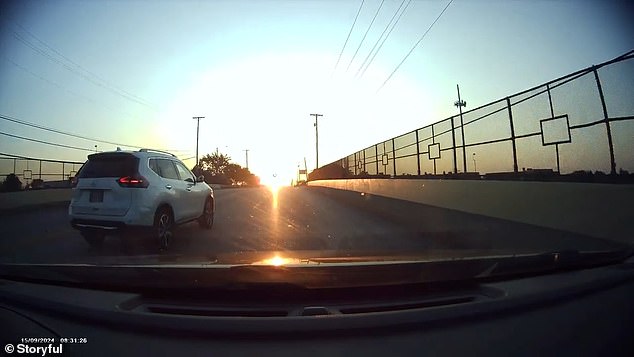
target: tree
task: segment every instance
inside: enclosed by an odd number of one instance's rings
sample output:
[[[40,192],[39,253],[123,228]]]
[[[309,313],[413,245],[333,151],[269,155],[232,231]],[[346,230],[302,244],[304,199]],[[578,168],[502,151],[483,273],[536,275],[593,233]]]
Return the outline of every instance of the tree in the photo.
[[[237,164],[231,163],[226,168],[224,173],[231,181],[233,185],[259,185],[259,178],[250,172],[248,169],[244,168]]]
[[[260,178],[257,176],[249,172],[249,175],[246,181],[246,184],[250,186],[259,186],[260,184]]]
[[[196,165],[192,170],[196,175],[203,175],[206,183],[212,184],[237,185],[259,185],[259,178],[246,169],[235,163],[230,163],[230,157],[227,155],[216,152],[216,153],[206,155],[200,159],[200,165]]]
[[[216,152],[215,153],[206,155],[200,159],[200,166],[203,171],[209,171],[212,176],[217,176],[223,174],[230,163],[230,156]]]
[[[22,184],[18,177],[13,173],[8,175],[7,175],[6,179],[3,181],[2,186],[2,191],[6,192],[19,191],[22,189]]]
[[[231,184],[235,185],[240,184],[240,177],[239,179],[241,167],[239,164],[231,163],[225,167],[225,169],[224,173],[231,182]]]

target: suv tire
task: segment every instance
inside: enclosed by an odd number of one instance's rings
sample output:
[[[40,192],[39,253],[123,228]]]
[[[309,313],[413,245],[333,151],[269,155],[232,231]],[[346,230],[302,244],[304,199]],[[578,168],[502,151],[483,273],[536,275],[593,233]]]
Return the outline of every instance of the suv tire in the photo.
[[[211,229],[213,225],[214,221],[214,213],[212,200],[208,198],[205,202],[203,213],[199,218],[198,220],[199,226],[205,229]]]
[[[174,226],[173,215],[170,209],[166,207],[161,207],[157,212],[155,216],[154,223],[154,237],[157,239],[160,250],[167,250],[173,238],[173,230]]]

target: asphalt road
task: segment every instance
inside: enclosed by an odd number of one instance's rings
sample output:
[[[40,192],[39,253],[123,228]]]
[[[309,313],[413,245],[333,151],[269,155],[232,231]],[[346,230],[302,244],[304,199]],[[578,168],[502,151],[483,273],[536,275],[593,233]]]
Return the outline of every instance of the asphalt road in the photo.
[[[357,193],[336,193],[332,190],[307,187],[284,187],[275,193],[266,187],[216,190],[216,214],[212,230],[202,230],[195,221],[176,228],[174,240],[167,253],[158,253],[156,242],[147,237],[139,236],[127,237],[125,244],[120,237],[110,235],[100,249],[91,248],[68,223],[67,205],[50,205],[33,210],[4,214],[0,218],[0,262],[41,263],[140,263],[173,262],[185,259],[195,261],[212,261],[221,253],[247,253],[257,251],[312,251],[374,255],[388,252],[424,255],[433,252],[436,258],[444,252],[458,249],[489,252],[509,248],[519,251],[567,248],[585,246],[594,248],[596,240],[557,231],[448,210],[376,197],[362,196]]]
[[[215,190],[216,212],[214,225],[211,230],[200,229],[196,221],[177,227],[168,255],[206,258],[213,257],[220,253],[259,251],[381,249],[404,244],[391,240],[383,239],[387,236],[407,235],[407,230],[395,223],[356,209],[308,188],[282,188],[276,193],[265,187],[255,188]],[[36,210],[5,214],[0,219],[0,262],[58,263],[103,261],[106,256],[111,261],[122,263],[129,261],[152,261],[157,252],[155,241],[143,236],[126,237],[134,241],[123,244],[119,236],[108,236],[101,250],[90,248],[77,231],[69,226],[66,205],[49,205]]]

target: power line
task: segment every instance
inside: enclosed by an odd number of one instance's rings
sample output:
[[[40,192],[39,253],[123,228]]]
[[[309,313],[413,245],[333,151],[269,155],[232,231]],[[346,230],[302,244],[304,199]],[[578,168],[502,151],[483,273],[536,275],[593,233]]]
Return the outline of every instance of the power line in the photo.
[[[365,67],[362,71],[360,75],[362,77],[365,73],[372,63],[377,54],[378,54],[386,41],[400,20],[402,16],[409,6],[413,0],[409,0],[405,7],[403,9],[385,37],[377,49],[374,53],[369,61]]]
[[[119,146],[135,148],[144,148],[141,146],[119,143],[93,138],[87,137],[77,134],[66,132],[18,119],[14,117],[5,116],[0,114],[0,119],[1,119],[28,126],[56,133],[86,140],[103,143]],[[96,103],[93,99],[81,95],[67,89],[55,82],[49,80],[35,73],[15,62],[6,56],[1,56],[10,63],[39,79],[63,90],[71,94],[89,101]],[[189,152],[190,150],[169,149],[165,149],[166,151],[179,152]]]
[[[454,0],[450,0],[438,16],[425,32],[420,38],[414,45],[403,59],[396,67],[393,71],[388,77],[377,91],[378,93],[392,77],[394,74],[411,54],[414,50],[420,43],[425,37],[435,24],[441,17],[445,12],[449,6],[453,1]]]
[[[78,147],[50,142],[21,136],[11,134],[3,132],[0,132],[0,135],[4,135],[10,137],[39,143],[54,146],[71,149],[86,151],[90,151],[90,152],[94,151],[93,149],[89,149]]]
[[[0,152],[0,156],[5,156],[7,157],[2,157],[2,159],[18,159],[36,161],[52,162],[57,163],[61,163],[80,164],[84,164],[81,162],[66,160],[57,160],[49,159],[35,158],[17,155],[4,153]]]
[[[373,18],[364,35],[348,66],[346,69],[346,71],[349,69],[364,41],[373,24],[383,5],[385,0],[382,0]]]
[[[113,89],[107,87],[103,84],[89,77],[83,73],[79,72],[72,67],[56,58],[27,40],[18,33],[14,31],[13,36],[19,41],[37,53],[51,61],[61,66],[70,72],[75,74],[81,78],[91,83],[104,89],[109,90],[114,93],[124,98],[145,106],[150,106],[147,104],[139,101],[135,99],[120,93]]]
[[[102,139],[98,139],[85,136],[78,134],[67,132],[60,130],[44,126],[23,120],[8,116],[0,114],[0,119],[27,126],[59,134],[77,138],[94,142],[103,143],[118,146],[134,148],[138,149],[143,148],[143,146],[133,145],[108,141]],[[189,152],[189,150],[175,150],[168,150],[166,151],[181,152]]]
[[[72,66],[56,57],[49,52],[30,41],[16,31],[12,31],[14,38],[45,58],[59,65],[83,79],[97,86],[110,91],[115,94],[120,96],[125,99],[132,101],[144,106],[152,108],[152,104],[126,91],[116,87],[83,68],[74,62],[61,55],[61,57],[74,65]],[[25,30],[24,31],[49,48],[52,48],[47,45],[29,32]],[[79,72],[77,68],[82,71],[86,73]]]
[[[90,149],[74,146],[56,143],[27,137],[17,135],[3,132],[0,132],[0,135],[2,135],[23,140],[54,146],[64,148],[84,151],[93,152],[104,152],[102,151],[98,151],[95,149]],[[134,147],[137,148],[139,147]]]
[[[14,22],[17,26],[33,38],[44,46],[52,51],[60,57],[86,73],[102,82],[107,84],[114,89],[123,93],[137,100],[142,102],[146,105],[152,106],[151,104],[142,98],[131,93],[125,90],[113,85],[94,73],[84,68],[80,65],[70,59],[40,39],[17,22]]]
[[[34,77],[38,79],[62,90],[72,95],[82,99],[88,102],[102,106],[107,109],[113,112],[118,112],[114,108],[99,102],[91,98],[77,93],[68,89],[63,86],[40,75],[32,71],[9,58],[5,56],[2,56],[5,60]],[[120,112],[127,115],[131,115],[130,113],[124,110]]]
[[[342,48],[335,66],[333,70],[333,74],[335,70],[336,70],[341,58],[349,39],[356,23],[364,3],[364,0],[362,0],[354,20],[346,39]]]
[[[400,5],[390,20],[377,40],[357,71],[355,75],[356,76],[358,76],[361,70],[365,65],[369,58],[372,54],[390,26],[396,17],[406,0],[402,0],[401,4]]]
[[[68,136],[86,140],[91,141],[109,144],[117,146],[122,146],[136,148],[142,148],[141,146],[131,145],[113,142],[92,138],[55,129],[24,121],[16,118],[10,117],[4,115],[0,115],[0,119],[35,128]]]
[[[13,37],[42,56],[56,63],[69,71],[94,84],[110,91],[127,99],[148,107],[152,106],[150,103],[122,89],[118,88],[97,76],[61,54],[18,24],[16,23],[25,32],[46,47],[50,49],[59,56],[72,64],[72,65],[85,73],[81,73],[67,63],[54,56],[48,51],[39,47],[27,39],[17,32],[13,30]]]

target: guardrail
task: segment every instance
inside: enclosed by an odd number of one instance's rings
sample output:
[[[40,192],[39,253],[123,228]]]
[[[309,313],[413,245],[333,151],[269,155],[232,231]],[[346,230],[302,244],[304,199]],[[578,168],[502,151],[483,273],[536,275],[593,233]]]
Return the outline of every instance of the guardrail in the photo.
[[[634,178],[629,172],[634,170],[634,50],[610,61],[581,70],[535,87],[370,146],[317,169],[309,175],[309,179],[412,177],[483,178],[485,174],[498,179],[536,177],[559,177],[565,174],[590,177],[604,175]]]

